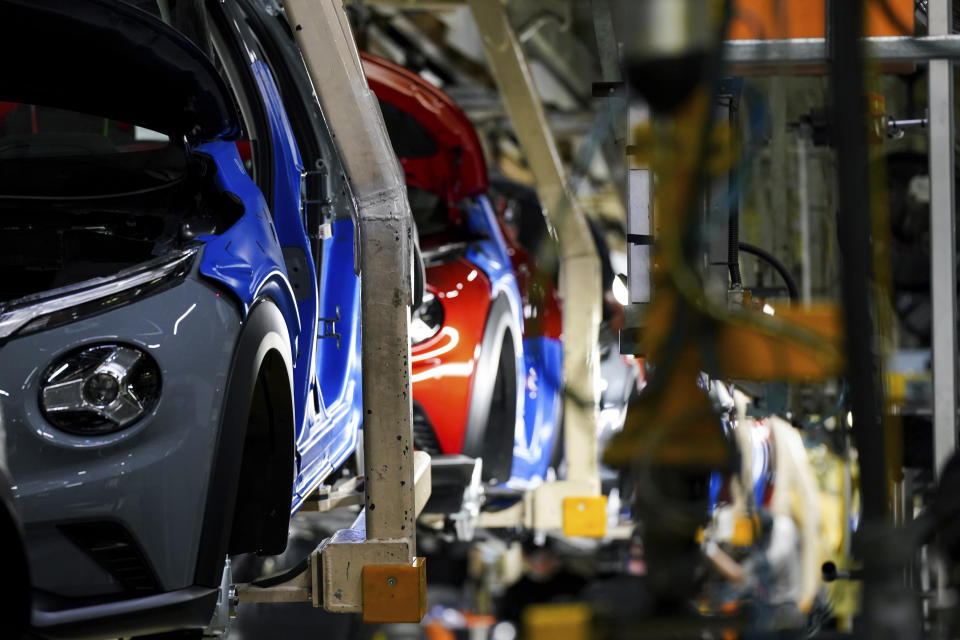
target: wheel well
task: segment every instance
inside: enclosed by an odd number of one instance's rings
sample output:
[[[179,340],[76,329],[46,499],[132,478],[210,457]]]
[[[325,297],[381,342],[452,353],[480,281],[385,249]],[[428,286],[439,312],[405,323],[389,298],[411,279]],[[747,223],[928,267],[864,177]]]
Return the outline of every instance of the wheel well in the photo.
[[[509,326],[503,335],[488,421],[483,450],[483,480],[487,482],[495,481],[501,483],[509,479],[512,467],[517,400],[517,379],[516,352],[512,330]]]
[[[490,308],[475,371],[469,408],[467,429],[462,450],[464,454],[483,458],[483,480],[489,481],[495,478],[500,482],[507,481],[512,465],[515,426],[517,418],[518,371],[516,359],[520,340],[522,335],[512,314],[510,304],[505,296],[500,295],[494,301]]]
[[[294,415],[291,388],[284,359],[277,350],[269,350],[263,358],[252,394],[237,488],[235,509],[228,548],[228,554],[255,552],[262,555],[280,554],[286,547],[293,487],[294,439],[293,429]]]

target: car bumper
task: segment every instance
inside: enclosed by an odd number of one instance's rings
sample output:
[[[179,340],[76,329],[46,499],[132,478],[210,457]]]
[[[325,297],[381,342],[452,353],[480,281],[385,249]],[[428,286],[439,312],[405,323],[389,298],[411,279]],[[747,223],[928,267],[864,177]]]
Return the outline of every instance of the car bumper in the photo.
[[[140,301],[54,329],[11,339],[0,348],[0,400],[3,404],[13,490],[25,528],[32,587],[62,603],[47,611],[34,608],[35,622],[57,626],[72,616],[96,615],[96,608],[72,607],[69,602],[89,602],[90,598],[147,602],[152,597],[193,586],[209,476],[220,424],[221,406],[241,321],[237,306],[198,278],[195,271],[181,284]],[[154,411],[122,431],[102,436],[77,436],[55,429],[44,420],[39,405],[39,379],[45,368],[65,353],[85,345],[120,342],[136,346],[154,357],[161,369],[162,393]],[[97,530],[121,537],[127,556],[105,556],[97,550]],[[85,537],[76,535],[77,526],[87,527]]]
[[[49,639],[95,640],[120,637],[134,633],[139,635],[194,628],[204,628],[209,622],[218,597],[219,589],[199,587],[183,589],[149,596],[99,604],[75,607],[57,611],[46,611],[34,609],[31,622],[35,633]]]

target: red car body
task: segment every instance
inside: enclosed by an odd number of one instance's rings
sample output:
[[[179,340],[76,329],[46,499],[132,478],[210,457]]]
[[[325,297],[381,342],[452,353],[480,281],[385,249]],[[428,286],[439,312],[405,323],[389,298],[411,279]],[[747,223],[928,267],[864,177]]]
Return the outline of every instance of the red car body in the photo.
[[[461,205],[467,199],[485,194],[489,185],[483,151],[473,126],[459,107],[445,94],[412,72],[384,60],[365,54],[360,54],[369,85],[379,99],[409,188],[438,196],[438,225],[433,228],[420,227],[420,245],[426,265],[426,291],[441,301],[444,313],[443,326],[437,334],[422,342],[415,341],[411,349],[412,383],[415,405],[415,441],[417,446],[436,454],[459,454],[480,455],[466,441],[483,339],[497,287],[483,271],[463,256],[443,256],[448,247],[461,244],[465,213]],[[433,145],[422,139],[403,140],[402,133],[418,127],[425,129]],[[512,452],[513,426],[509,427],[507,454]]]

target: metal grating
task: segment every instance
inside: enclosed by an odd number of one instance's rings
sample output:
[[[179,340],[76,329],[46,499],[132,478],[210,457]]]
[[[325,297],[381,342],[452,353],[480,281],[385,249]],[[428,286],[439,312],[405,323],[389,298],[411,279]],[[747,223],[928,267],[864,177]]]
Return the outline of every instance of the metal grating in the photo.
[[[424,409],[418,403],[413,402],[413,423],[414,445],[416,449],[421,450],[433,456],[443,454],[433,426]]]
[[[60,531],[109,574],[127,591],[139,596],[156,593],[161,590],[159,583],[144,554],[126,528],[119,523],[109,522],[87,522],[59,525]]]

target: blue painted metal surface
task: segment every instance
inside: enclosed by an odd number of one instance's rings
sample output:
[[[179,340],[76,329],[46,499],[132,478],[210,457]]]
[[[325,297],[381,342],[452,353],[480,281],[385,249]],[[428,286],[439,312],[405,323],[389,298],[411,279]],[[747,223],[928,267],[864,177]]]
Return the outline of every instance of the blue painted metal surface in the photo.
[[[287,278],[282,255],[273,227],[269,208],[261,192],[247,174],[235,145],[231,142],[210,142],[200,146],[195,150],[209,155],[217,165],[216,184],[219,190],[237,195],[243,204],[245,212],[235,224],[220,235],[201,236],[197,239],[206,244],[199,270],[201,274],[221,283],[234,293],[241,304],[244,318],[254,302],[261,297],[268,297],[278,306],[290,330],[291,348],[295,354],[301,325],[294,295]]]
[[[273,160],[273,201],[269,207],[256,185],[249,179],[233,143],[210,143],[197,149],[211,155],[218,165],[218,186],[239,196],[246,209],[243,218],[221,235],[199,238],[207,243],[200,272],[226,285],[240,299],[245,315],[255,300],[265,295],[276,302],[288,324],[294,357],[295,440],[300,461],[291,510],[296,511],[310,492],[349,457],[356,447],[362,414],[360,358],[360,281],[354,270],[354,229],[351,219],[334,222],[332,237],[323,241],[321,269],[317,270],[303,220],[301,206],[301,178],[304,166],[277,87],[266,63],[255,61],[251,66],[268,117]],[[288,280],[281,248],[298,247],[306,258],[309,280],[317,285],[297,302]]]
[[[481,239],[471,243],[465,257],[479,267],[490,280],[492,291],[491,299],[495,299],[501,293],[507,296],[511,308],[522,328],[523,324],[522,302],[506,243],[495,218],[495,214],[486,196],[479,196],[464,210],[467,229],[475,236]]]
[[[305,339],[295,359],[294,376],[296,416],[296,444],[300,457],[300,466],[295,484],[292,511],[297,510],[306,496],[331,472],[342,464],[355,448],[362,415],[360,387],[359,320],[359,279],[354,272],[352,221],[346,220],[334,224],[333,237],[323,241],[323,261],[318,285],[311,296],[298,303]],[[274,222],[279,243],[284,247],[298,247],[307,255],[311,282],[318,282],[300,206],[303,165],[278,89],[266,64],[257,60],[252,66],[270,120],[274,162]],[[318,403],[310,397],[315,386]],[[328,334],[339,334],[339,338],[323,336]]]
[[[558,442],[557,431],[561,428],[560,419],[562,404],[562,345],[559,340],[543,336],[524,338],[525,388],[524,421],[525,441],[516,443],[510,482],[510,486],[521,488],[535,484],[545,477],[552,455],[554,444]]]
[[[360,279],[354,270],[354,225],[351,219],[334,221],[332,238],[324,240],[320,273],[320,308],[322,319],[319,329],[321,334],[339,334],[319,339],[317,343],[316,373],[319,385],[320,411],[314,415],[308,431],[297,443],[303,457],[300,475],[297,480],[297,493],[294,497],[294,509],[298,507],[307,494],[332,471],[340,467],[355,450],[362,421],[360,314]]]
[[[508,485],[517,488],[533,487],[544,479],[549,465],[559,423],[562,386],[562,346],[558,340],[539,336],[524,338],[518,358],[518,395],[521,399],[519,410],[523,419],[518,422],[515,433],[513,467]],[[507,298],[521,328],[524,322],[521,297],[505,241],[487,196],[480,196],[465,210],[467,226],[470,232],[482,239],[471,244],[465,257],[481,269],[490,280],[493,299],[503,293]]]

